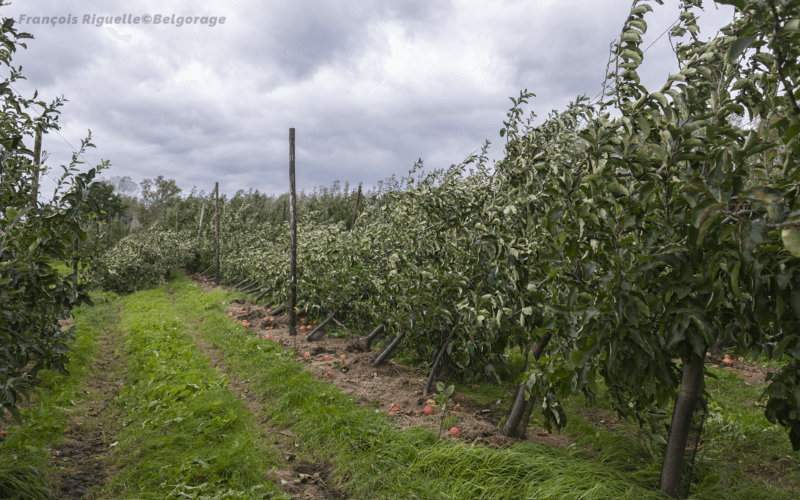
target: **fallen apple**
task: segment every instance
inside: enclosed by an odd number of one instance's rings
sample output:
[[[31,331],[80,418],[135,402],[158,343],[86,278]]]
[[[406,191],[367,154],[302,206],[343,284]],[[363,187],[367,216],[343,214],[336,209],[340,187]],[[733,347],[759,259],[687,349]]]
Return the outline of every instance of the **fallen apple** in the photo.
[[[431,406],[427,406],[423,409],[423,413],[426,415],[432,415],[436,412],[435,411]]]
[[[454,427],[450,429],[450,433],[453,437],[457,438],[461,435],[461,431],[456,427]]]
[[[722,363],[727,366],[733,365],[736,362],[732,359],[730,358],[727,358],[723,359]]]
[[[333,358],[331,356],[327,355],[323,357],[324,361],[329,361]]]
[[[452,408],[453,411],[458,412],[462,411],[462,408],[460,406],[456,405]]]
[[[310,353],[309,352],[305,352],[303,356],[304,358],[308,358],[310,357]]]
[[[342,354],[341,356],[340,354],[340,359],[346,359],[346,355]]]
[[[432,399],[428,399],[426,402],[427,405],[435,405],[436,403],[436,401]]]

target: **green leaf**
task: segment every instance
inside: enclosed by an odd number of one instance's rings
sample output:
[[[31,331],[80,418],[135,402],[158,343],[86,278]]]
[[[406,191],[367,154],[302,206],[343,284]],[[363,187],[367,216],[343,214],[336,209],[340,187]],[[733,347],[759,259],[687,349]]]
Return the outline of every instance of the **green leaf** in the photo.
[[[739,58],[746,48],[749,47],[753,39],[753,35],[746,35],[734,41],[731,45],[728,52],[728,58],[732,61]]]
[[[792,125],[787,128],[787,130],[783,140],[784,144],[788,144],[792,139],[800,133],[800,125]]]
[[[794,290],[790,295],[790,304],[793,312],[798,319],[800,319],[800,290]]]
[[[721,4],[725,4],[734,6],[741,11],[743,11],[746,5],[746,0],[715,0],[717,4],[718,3]]]
[[[781,233],[781,238],[786,249],[795,257],[800,257],[800,228],[796,227],[784,227]]]
[[[656,100],[661,106],[661,107],[666,109],[668,106],[668,102],[665,95],[659,92],[655,92],[650,94],[650,97]]]
[[[778,343],[773,352],[773,359],[780,361],[783,356],[784,351],[790,342],[794,339],[798,337],[797,335],[789,335],[783,339]]]

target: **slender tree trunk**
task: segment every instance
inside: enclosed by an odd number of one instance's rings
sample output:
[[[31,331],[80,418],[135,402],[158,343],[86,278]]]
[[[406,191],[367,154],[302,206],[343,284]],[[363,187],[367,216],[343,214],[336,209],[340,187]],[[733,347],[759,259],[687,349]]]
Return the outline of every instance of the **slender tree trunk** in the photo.
[[[110,237],[111,223],[111,215],[112,214],[108,213],[107,220],[107,225],[106,246],[106,251],[108,250],[109,246]]]
[[[441,348],[432,366],[423,392],[423,396],[426,396],[431,393],[435,384],[436,374],[443,358],[446,352],[447,348],[455,334],[458,320],[457,318],[456,321]]]
[[[382,324],[377,327],[366,337],[365,337],[363,341],[367,349],[370,350],[371,343],[380,333],[384,331],[384,325]]]
[[[271,287],[262,291],[260,295],[256,297],[253,302],[255,303],[256,302],[262,298],[268,293],[274,289],[274,287]]]
[[[306,339],[308,341],[312,341],[319,331],[328,323],[333,320],[334,316],[338,313],[341,308],[341,306],[335,309],[333,313],[332,313],[324,320],[315,327],[311,332],[307,334]]]
[[[660,477],[659,490],[674,498],[680,498],[681,475],[683,467],[685,449],[696,405],[699,401],[704,383],[703,371],[704,367],[704,356],[694,359],[690,364],[684,365],[680,390],[675,405]]]
[[[515,395],[514,403],[507,419],[503,426],[502,433],[507,436],[516,437],[519,431],[519,426],[523,423],[523,419],[528,401],[525,397],[525,383],[518,385]],[[540,342],[533,345],[530,355],[533,355],[534,360],[538,360],[551,339],[552,334],[548,332],[543,335]],[[527,359],[525,367],[525,372],[529,371],[531,367],[530,359]]]
[[[297,332],[296,327],[297,317],[295,309],[296,304],[297,240],[297,230],[295,180],[295,129],[290,127],[290,136],[289,140],[290,144],[290,282],[289,305],[289,332],[290,336],[296,336]]]
[[[283,304],[270,311],[269,314],[273,316],[280,314],[285,309],[286,305],[284,304]]]
[[[406,332],[404,331],[399,334],[396,337],[389,346],[386,347],[383,352],[381,352],[371,364],[371,366],[376,367],[384,363],[388,358],[391,353],[396,347],[402,339]]]

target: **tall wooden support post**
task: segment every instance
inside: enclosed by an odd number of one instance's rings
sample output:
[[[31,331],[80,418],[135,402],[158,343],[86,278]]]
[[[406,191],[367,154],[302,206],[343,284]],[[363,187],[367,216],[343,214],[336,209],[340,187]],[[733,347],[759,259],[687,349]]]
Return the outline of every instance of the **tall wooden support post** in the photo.
[[[290,278],[289,315],[289,324],[290,336],[297,336],[296,325],[296,260],[297,246],[296,203],[295,180],[295,129],[291,127],[289,132],[290,152],[290,244]]]
[[[106,247],[106,252],[108,250],[110,238],[111,220],[111,216],[110,211],[107,215],[107,227],[106,244],[105,249]]]
[[[37,130],[35,138],[34,151],[34,166],[35,170],[34,175],[34,190],[31,204],[34,209],[37,207],[38,203],[39,177],[39,171],[41,155],[41,145],[42,135],[40,130]]]
[[[74,236],[73,242],[74,244],[73,268],[73,272],[77,275],[78,271],[78,265],[79,259],[78,261],[79,241],[78,236]]]
[[[285,223],[286,221],[286,208],[287,204],[285,200],[283,206],[283,218],[282,223]]]
[[[351,226],[351,230],[354,228],[356,221],[359,204],[361,195],[362,188],[362,184],[360,183],[358,188],[358,192],[354,210],[352,225]]]
[[[216,182],[215,187],[216,208],[215,209],[215,264],[216,268],[215,273],[215,285],[219,287],[220,274],[219,251],[219,197],[218,182]]]
[[[203,204],[201,208],[200,222],[198,228],[198,235],[197,237],[199,241],[201,234],[204,213],[206,202],[207,201],[203,201]]]

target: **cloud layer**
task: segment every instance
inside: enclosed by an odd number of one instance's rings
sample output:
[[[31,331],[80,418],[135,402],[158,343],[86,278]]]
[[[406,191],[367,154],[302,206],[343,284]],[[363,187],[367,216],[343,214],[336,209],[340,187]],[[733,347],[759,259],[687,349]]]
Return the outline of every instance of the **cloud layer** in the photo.
[[[77,24],[40,25],[24,22],[16,27],[35,36],[12,60],[28,78],[14,87],[29,97],[35,89],[47,100],[63,95],[70,101],[62,108],[60,135],[75,147],[90,128],[97,148],[83,155],[90,164],[109,158],[113,166],[104,176],[129,176],[136,181],[161,175],[173,179],[187,191],[193,186],[209,191],[217,180],[225,194],[252,188],[275,194],[288,190],[288,128],[297,129],[297,188],[307,190],[339,180],[370,187],[390,175],[404,176],[419,157],[432,169],[458,163],[490,139],[490,158],[500,158],[503,143],[498,134],[513,97],[525,88],[538,95],[530,104],[540,118],[584,93],[592,98],[601,88],[610,43],[618,36],[631,2],[586,0],[485,2],[472,0],[383,2],[319,1],[232,1],[202,6],[188,2],[140,2],[135,6],[117,1],[65,1],[45,6],[17,3],[1,9],[3,17],[76,17]],[[115,24],[101,27],[81,23],[84,15],[225,17],[224,25]],[[641,74],[648,89],[660,85],[677,66],[666,34],[648,50]],[[649,45],[679,16],[677,5],[654,6],[644,47]],[[710,5],[700,14],[701,38],[708,38],[731,19],[732,9]],[[53,167],[70,162],[71,149],[61,138],[51,132],[43,141]],[[45,178],[42,195],[47,198],[54,184]]]

